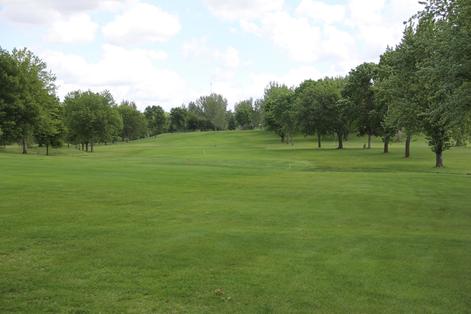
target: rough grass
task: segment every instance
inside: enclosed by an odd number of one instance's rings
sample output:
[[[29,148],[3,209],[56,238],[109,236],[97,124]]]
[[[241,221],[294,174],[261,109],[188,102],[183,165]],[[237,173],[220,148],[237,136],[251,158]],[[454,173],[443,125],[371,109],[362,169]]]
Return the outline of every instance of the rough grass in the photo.
[[[446,169],[434,169],[434,155],[421,139],[413,143],[411,160],[402,159],[402,144],[393,144],[390,155],[383,155],[379,141],[372,150],[362,150],[363,139],[347,142],[345,151],[337,151],[333,142],[326,143],[322,150],[315,149],[314,139],[298,137],[294,146],[282,144],[268,132],[238,132],[171,134],[132,143],[96,147],[96,153],[89,154],[66,148],[52,151],[53,156],[45,157],[41,148],[26,156],[19,155],[17,146],[0,150],[0,312],[38,312],[224,313],[471,313],[471,149],[457,148],[444,154]]]

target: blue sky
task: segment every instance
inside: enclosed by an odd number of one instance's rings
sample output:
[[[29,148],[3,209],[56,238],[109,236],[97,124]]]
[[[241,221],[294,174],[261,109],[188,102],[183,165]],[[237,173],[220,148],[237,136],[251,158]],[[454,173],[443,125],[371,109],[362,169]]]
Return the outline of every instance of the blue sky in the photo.
[[[350,69],[365,61],[375,61],[388,45],[393,46],[400,40],[404,22],[420,8],[416,0],[198,0],[174,1],[142,0],[84,0],[78,1],[56,0],[0,0],[0,44],[2,48],[27,47],[42,58],[57,76],[58,93],[60,97],[75,89],[110,90],[117,101],[126,99],[135,101],[141,110],[148,105],[160,105],[168,110],[212,91],[223,94],[228,100],[231,107],[238,101],[251,97],[262,97],[265,86],[272,80],[294,86],[306,79],[347,74]]]

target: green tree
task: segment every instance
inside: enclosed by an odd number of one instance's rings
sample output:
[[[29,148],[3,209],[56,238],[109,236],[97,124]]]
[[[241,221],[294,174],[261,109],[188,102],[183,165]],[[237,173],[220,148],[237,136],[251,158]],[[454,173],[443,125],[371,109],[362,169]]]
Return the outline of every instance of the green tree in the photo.
[[[237,123],[238,126],[242,129],[252,129],[253,127],[253,122],[252,120],[254,116],[253,100],[252,99],[248,99],[240,102],[236,104],[234,108],[235,112],[235,119]]]
[[[296,109],[294,105],[294,92],[285,85],[281,85],[277,83],[273,82],[265,89],[265,93],[263,103],[265,124],[268,129],[273,131],[280,137],[282,142],[290,143],[294,142],[292,138],[297,127],[296,114]]]
[[[334,118],[332,122],[332,130],[336,133],[338,142],[338,149],[344,149],[343,140],[347,138],[355,120],[355,108],[353,104],[349,100],[344,98],[339,98],[334,107]]]
[[[65,133],[65,127],[63,117],[63,109],[60,104],[58,99],[55,97],[50,97],[49,101],[44,103],[44,109],[41,114],[39,121],[35,128],[34,133],[34,137],[38,144],[46,146],[46,155],[49,155],[49,147],[60,147],[62,144],[63,137]]]
[[[26,49],[18,50],[14,48],[11,54],[1,49],[0,65],[2,72],[0,75],[0,80],[2,84],[0,90],[0,127],[2,130],[2,141],[5,142],[17,141],[21,143],[23,155],[27,153],[27,145],[33,135],[36,128],[43,126],[45,122],[40,120],[48,115],[44,114],[47,110],[46,103],[53,97],[55,97],[55,78],[53,74],[48,71],[45,63],[30,51]]]
[[[169,128],[170,132],[181,132],[186,130],[186,124],[188,113],[187,109],[184,106],[180,107],[172,108],[170,114],[169,120],[170,124]]]
[[[100,142],[106,143],[112,141],[120,134],[123,127],[123,122],[112,97],[109,92],[96,93],[89,91],[84,92],[80,91],[75,91],[69,93],[64,100],[64,110],[65,122],[68,132],[68,140],[76,144],[81,144],[84,150],[93,152],[95,143]]]
[[[372,136],[380,135],[382,117],[382,113],[378,109],[375,99],[374,84],[377,77],[377,65],[373,63],[363,63],[349,73],[342,95],[354,104],[355,108],[358,131],[360,135],[368,135],[368,149],[371,148],[371,142]]]
[[[227,111],[226,114],[226,118],[228,127],[228,130],[235,130],[237,127],[237,122],[235,116],[235,114],[231,111]]]
[[[296,102],[298,113],[298,118],[300,127],[304,134],[309,135],[317,134],[318,147],[321,148],[321,137],[335,131],[343,139],[344,131],[339,122],[343,121],[343,119],[337,120],[337,108],[337,104],[341,97],[341,92],[343,84],[343,79],[338,79],[327,78],[316,81],[308,80],[303,82],[296,90]],[[343,143],[339,142],[339,148],[343,147]],[[335,124],[337,127],[334,131]]]
[[[147,133],[147,121],[144,115],[137,108],[134,102],[127,101],[123,101],[118,107],[118,112],[120,113],[123,123],[123,127],[121,131],[121,136],[123,141],[134,140],[144,137]]]
[[[168,120],[167,115],[162,107],[158,106],[149,106],[145,108],[144,114],[146,118],[147,122],[148,130],[152,136],[158,135],[163,133],[167,131]]]
[[[198,99],[195,104],[199,109],[204,119],[210,121],[213,126],[215,130],[223,130],[227,128],[226,114],[227,106],[227,101],[222,95],[214,94],[214,93],[208,96],[203,96]]]
[[[16,124],[16,118],[19,105],[18,104],[19,100],[18,97],[20,90],[18,68],[14,58],[13,58],[9,52],[0,48],[0,131],[1,129],[0,138],[0,144],[5,145],[17,140],[19,137],[19,130]]]
[[[383,130],[387,130],[392,131],[401,130],[406,134],[405,147],[405,157],[410,158],[410,147],[412,136],[422,130],[422,120],[420,117],[424,101],[423,96],[420,90],[422,82],[418,74],[418,64],[421,56],[420,47],[416,44],[412,27],[408,26],[405,30],[401,43],[394,49],[388,49],[381,57],[379,65],[380,79],[378,83],[378,94],[387,108],[385,118],[383,122]]]

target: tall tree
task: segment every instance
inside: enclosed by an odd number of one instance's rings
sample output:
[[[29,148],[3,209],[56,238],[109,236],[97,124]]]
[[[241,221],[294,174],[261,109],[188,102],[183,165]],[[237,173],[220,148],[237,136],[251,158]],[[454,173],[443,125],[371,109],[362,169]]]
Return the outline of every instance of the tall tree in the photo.
[[[121,136],[123,141],[134,140],[141,138],[145,136],[147,132],[147,121],[144,116],[137,108],[134,102],[127,101],[123,101],[118,107],[118,111],[122,118],[123,123],[123,127],[121,132]]]
[[[200,109],[204,118],[212,123],[215,130],[223,130],[227,128],[226,114],[227,106],[227,100],[221,95],[214,93],[208,96],[203,96],[199,98],[196,102],[196,104]]]
[[[317,81],[309,80],[303,82],[296,90],[296,99],[299,123],[303,132],[307,135],[317,134],[318,143],[318,147],[321,148],[321,136],[335,131],[340,139],[339,144],[339,148],[344,147],[341,141],[345,132],[344,128],[341,124],[343,117],[337,120],[337,114],[342,115],[343,111],[339,112],[336,110],[342,108],[336,106],[341,97],[341,91],[345,81],[341,78],[334,79],[332,78],[326,78]]]
[[[296,112],[294,104],[294,92],[285,85],[281,85],[277,83],[273,82],[266,88],[263,103],[265,124],[269,130],[273,131],[280,136],[282,142],[291,143],[293,142],[293,136],[297,126],[296,116]]]
[[[170,125],[169,128],[170,132],[180,132],[185,131],[188,112],[186,108],[182,106],[183,107],[180,107],[172,108],[170,114],[169,121]]]
[[[16,123],[16,119],[18,108],[18,103],[19,101],[18,96],[20,91],[18,75],[18,69],[17,64],[9,52],[0,48],[0,131],[1,129],[0,138],[0,144],[5,145],[17,140],[19,137],[19,129]]]
[[[355,106],[357,118],[357,123],[359,134],[368,136],[368,143],[367,147],[371,149],[371,141],[372,137],[380,134],[382,115],[378,109],[375,100],[374,86],[377,75],[377,65],[373,63],[363,63],[349,73],[345,87],[343,91],[343,96],[349,99]]]
[[[153,136],[161,134],[165,132],[167,128],[168,120],[167,116],[163,108],[159,106],[150,106],[145,108],[144,114],[146,118],[147,122],[148,129],[151,135]]]
[[[60,147],[65,133],[65,127],[63,117],[63,108],[56,97],[50,97],[48,101],[44,102],[44,110],[42,110],[41,116],[38,123],[35,128],[34,133],[34,138],[36,139],[37,143],[46,147],[46,155],[49,155],[49,147]]]
[[[235,112],[235,119],[237,122],[238,126],[242,129],[252,129],[253,127],[253,121],[252,121],[254,114],[253,101],[252,99],[248,99],[240,102],[236,104],[234,108]]]
[[[0,64],[2,71],[0,78],[2,85],[0,89],[0,114],[1,120],[2,138],[4,142],[17,141],[21,143],[23,155],[27,153],[27,144],[32,137],[35,130],[40,124],[42,118],[47,115],[43,113],[48,110],[46,104],[52,97],[55,97],[55,78],[53,74],[48,71],[45,63],[30,51],[26,49],[19,50],[14,49],[11,54],[3,50],[0,53]]]
[[[93,152],[95,143],[100,142],[108,142],[113,140],[121,132],[123,125],[122,119],[119,113],[112,97],[110,93],[106,91],[100,93],[96,93],[89,91],[84,92],[80,91],[69,92],[64,99],[64,113],[66,126],[69,133],[67,138],[75,144],[81,144],[84,150]]]
[[[384,106],[387,106],[385,118],[382,125],[384,130],[388,131],[401,130],[405,133],[406,137],[404,154],[406,158],[410,158],[410,147],[412,136],[422,130],[422,120],[420,116],[424,100],[420,91],[421,87],[421,80],[418,74],[418,64],[423,53],[420,52],[420,47],[416,44],[412,27],[408,26],[405,30],[401,43],[394,49],[388,49],[381,57],[379,65],[380,80],[377,85],[379,98],[382,98]]]

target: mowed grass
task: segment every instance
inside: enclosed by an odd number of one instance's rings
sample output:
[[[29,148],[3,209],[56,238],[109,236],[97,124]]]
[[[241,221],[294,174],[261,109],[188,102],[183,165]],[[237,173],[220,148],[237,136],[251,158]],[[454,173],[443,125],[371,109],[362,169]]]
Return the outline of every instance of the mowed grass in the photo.
[[[0,312],[49,312],[94,313],[98,312],[161,313],[471,313],[471,148],[457,148],[445,153],[445,169],[435,170],[433,154],[422,139],[413,142],[411,160],[402,159],[403,144],[393,144],[389,155],[384,155],[379,139],[372,150],[362,150],[364,139],[352,139],[343,151],[336,151],[334,142],[327,142],[322,150],[316,149],[313,138],[297,138],[294,146],[283,144],[272,134],[260,131],[238,132],[171,134],[132,143],[98,147],[92,155],[69,148],[54,150],[49,158],[33,151],[27,156],[19,155],[17,146],[0,151]]]

